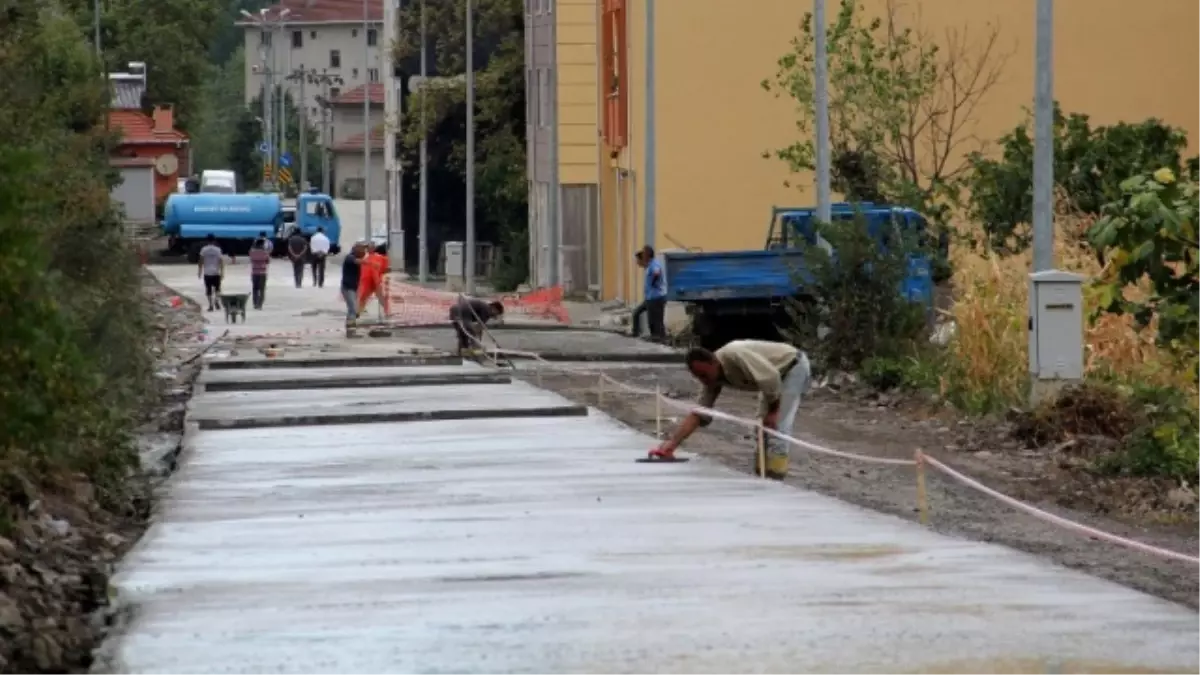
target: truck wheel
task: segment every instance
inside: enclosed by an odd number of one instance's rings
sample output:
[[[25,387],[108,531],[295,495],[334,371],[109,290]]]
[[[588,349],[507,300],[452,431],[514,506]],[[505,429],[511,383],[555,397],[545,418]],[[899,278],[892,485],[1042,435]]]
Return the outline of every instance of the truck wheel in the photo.
[[[200,252],[204,245],[196,241],[188,248],[187,259],[188,263],[193,264],[198,264],[200,260]]]

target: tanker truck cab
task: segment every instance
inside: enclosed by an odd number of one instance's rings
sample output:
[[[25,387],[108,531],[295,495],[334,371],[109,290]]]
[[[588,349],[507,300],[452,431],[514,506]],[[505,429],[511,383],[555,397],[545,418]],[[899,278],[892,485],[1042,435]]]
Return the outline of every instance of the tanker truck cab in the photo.
[[[322,227],[325,235],[330,241],[330,253],[335,254],[340,253],[340,220],[332,199],[328,195],[312,192],[298,195],[294,209],[294,214],[285,225],[279,236],[280,241],[277,250],[284,250],[287,238],[296,230],[308,240]]]

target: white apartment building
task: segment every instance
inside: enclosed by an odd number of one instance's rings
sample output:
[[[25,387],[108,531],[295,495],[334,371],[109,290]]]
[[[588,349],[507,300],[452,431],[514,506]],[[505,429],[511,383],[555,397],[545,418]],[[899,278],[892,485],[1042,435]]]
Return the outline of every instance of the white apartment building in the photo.
[[[387,60],[383,57],[382,0],[368,0],[368,21],[364,30],[363,0],[284,0],[238,22],[244,30],[245,62],[245,95],[247,104],[261,93],[269,72],[276,84],[288,74],[302,70],[323,72],[341,78],[341,84],[329,84],[328,97],[332,99],[369,83],[382,83]],[[317,101],[322,92],[320,87],[307,85],[304,92],[304,106],[311,120],[320,120],[321,111]],[[297,81],[285,81],[293,100],[299,102],[301,86]]]

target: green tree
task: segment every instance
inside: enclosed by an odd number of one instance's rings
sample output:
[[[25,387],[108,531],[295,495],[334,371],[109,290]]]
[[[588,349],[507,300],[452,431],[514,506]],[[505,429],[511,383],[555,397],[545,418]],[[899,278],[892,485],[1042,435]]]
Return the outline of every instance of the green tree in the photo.
[[[191,143],[194,165],[197,172],[207,169],[226,169],[228,155],[237,124],[246,107],[244,89],[244,58],[242,50],[238,49],[224,65],[210,67],[210,77],[204,82],[198,118],[191,134]]]
[[[889,0],[880,16],[869,16],[859,0],[842,0],[827,35],[832,187],[852,201],[892,202],[918,208],[935,221],[944,222],[957,199],[957,184],[969,167],[966,157],[975,141],[976,110],[999,79],[1008,55],[1001,49],[999,28],[993,25],[977,36],[964,29],[949,31],[940,43],[920,27],[920,17],[904,17],[897,2]],[[789,51],[779,59],[775,78],[762,82],[763,89],[796,100],[798,141],[767,155],[783,160],[794,173],[808,173],[815,169],[814,125],[815,121],[814,30],[812,14],[806,15]]]
[[[149,331],[141,302],[139,268],[125,240],[122,224],[111,210],[109,192],[116,179],[107,161],[115,139],[104,127],[109,94],[90,45],[70,16],[50,0],[14,0],[0,19],[0,169],[5,174],[0,199],[0,317],[0,458],[0,530],[20,518],[37,484],[80,472],[96,484],[101,498],[116,496],[136,459],[129,441],[138,403],[153,389],[147,345]]]
[[[528,236],[525,119],[524,58],[524,3],[520,0],[478,0],[473,3],[475,9],[476,125],[476,181],[477,211],[481,233],[496,240],[501,246],[501,261],[495,283],[505,291],[524,281],[528,273]],[[429,138],[431,166],[445,168],[465,180],[466,163],[465,134],[465,88],[454,81],[414,92],[409,99],[409,114],[401,149],[403,161],[411,167],[417,162],[417,148],[423,133]],[[444,3],[425,3],[434,73],[462,73],[465,69],[465,1],[455,0]],[[419,56],[419,13],[415,3],[407,3],[401,12],[401,36],[395,46],[398,62],[412,64]],[[423,129],[416,122],[421,105],[427,108],[427,124]]]
[[[1182,154],[1187,146],[1186,132],[1153,119],[1134,124],[1124,122],[1109,126],[1092,127],[1088,115],[1074,113],[1066,116],[1056,103],[1054,111],[1054,163],[1055,183],[1072,205],[1087,214],[1098,215],[1105,205],[1121,199],[1124,193],[1122,184],[1126,179],[1165,167],[1177,173],[1181,170]],[[971,171],[965,184],[969,193],[968,212],[972,219],[981,224],[990,248],[1001,253],[1024,251],[1031,243],[1033,156],[1034,147],[1029,120],[1000,138],[1001,156],[994,159],[975,152],[970,158]]]
[[[236,173],[243,188],[248,191],[261,189],[262,184],[262,159],[257,150],[262,134],[260,127],[255,115],[247,108],[242,108],[235,121],[223,165]]]

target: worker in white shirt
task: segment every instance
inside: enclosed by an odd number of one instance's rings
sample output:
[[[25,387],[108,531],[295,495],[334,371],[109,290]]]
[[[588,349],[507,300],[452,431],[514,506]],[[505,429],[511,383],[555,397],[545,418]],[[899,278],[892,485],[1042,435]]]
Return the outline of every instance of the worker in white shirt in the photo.
[[[323,227],[319,227],[316,233],[309,239],[309,244],[311,259],[311,265],[314,285],[318,287],[323,287],[325,275],[326,259],[330,251],[331,243],[329,239],[326,235]]]
[[[697,347],[692,348],[685,357],[690,373],[704,386],[698,401],[700,407],[712,409],[723,388],[759,393],[758,417],[765,427],[791,437],[801,399],[809,389],[811,381],[811,366],[806,354],[790,344],[755,340],[736,340],[713,352]],[[711,423],[711,416],[691,411],[679,425],[670,438],[649,453],[649,461],[679,461],[674,455],[676,448],[698,428]],[[766,467],[758,466],[757,452],[755,459],[755,473],[762,471],[767,477],[782,481],[787,476],[789,451],[788,444],[780,439],[764,435]]]

